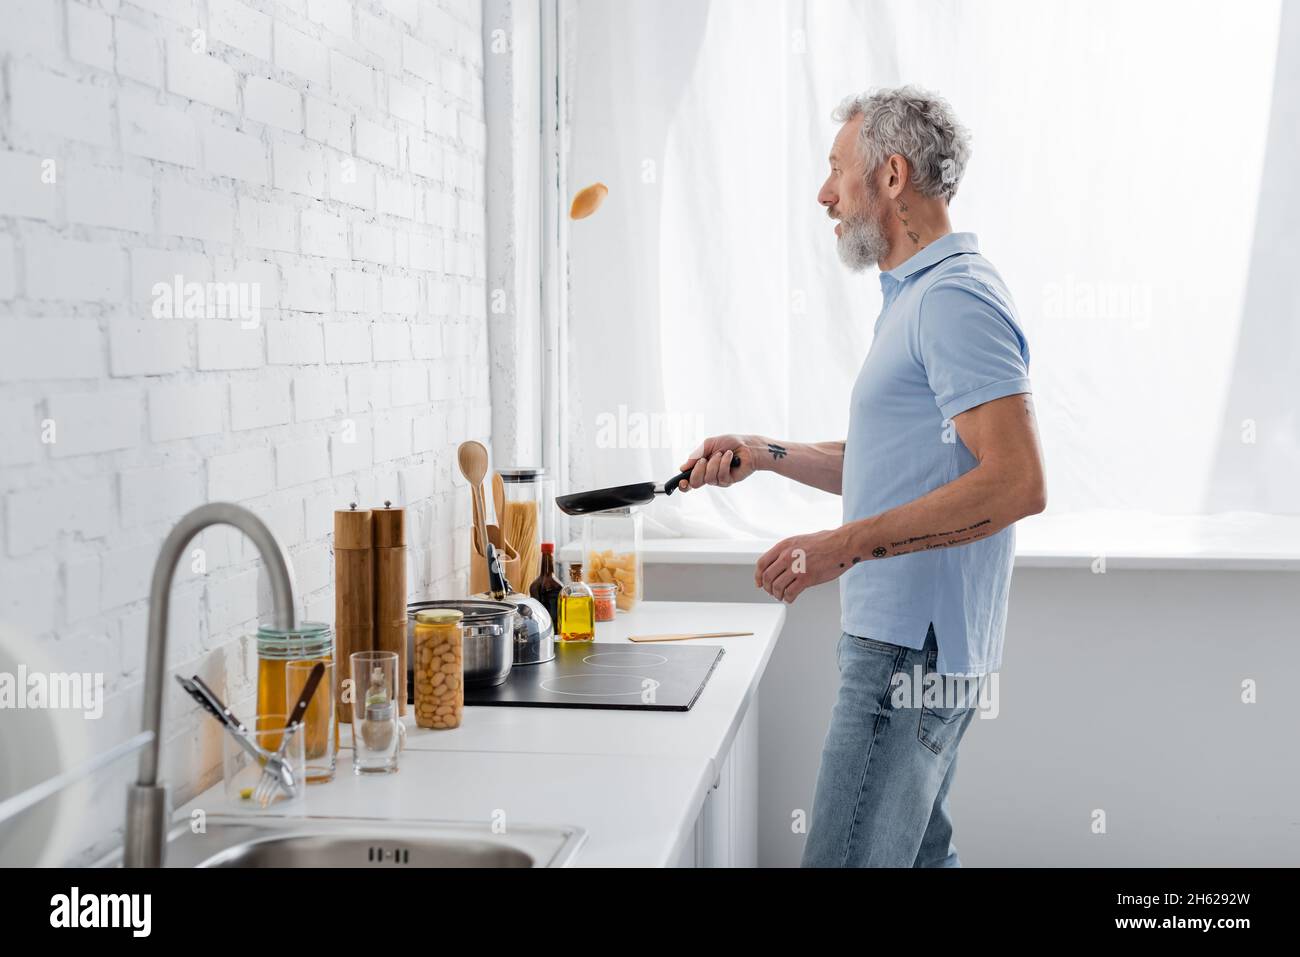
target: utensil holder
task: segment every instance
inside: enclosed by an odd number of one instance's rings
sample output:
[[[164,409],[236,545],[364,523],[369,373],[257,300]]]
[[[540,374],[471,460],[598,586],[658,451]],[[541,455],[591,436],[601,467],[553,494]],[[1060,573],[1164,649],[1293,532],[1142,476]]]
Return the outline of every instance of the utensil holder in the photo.
[[[512,587],[517,591],[526,593],[529,583],[518,580],[523,571],[519,554],[505,539],[498,525],[486,525],[488,539],[497,551],[503,563],[503,570]],[[470,581],[469,594],[476,595],[488,591],[488,577],[487,558],[475,533],[472,528],[470,532],[471,546]]]
[[[267,813],[278,816],[302,816],[308,774],[305,753],[305,730],[300,722],[286,732],[287,715],[259,715],[252,720],[249,736],[256,745],[268,754],[277,754],[288,732],[289,740],[282,759],[292,770],[296,784],[295,791],[291,796],[278,789],[266,809],[261,808],[252,797],[262,777],[263,764],[255,761],[230,734],[222,734],[222,754],[223,788],[227,812],[245,814]]]

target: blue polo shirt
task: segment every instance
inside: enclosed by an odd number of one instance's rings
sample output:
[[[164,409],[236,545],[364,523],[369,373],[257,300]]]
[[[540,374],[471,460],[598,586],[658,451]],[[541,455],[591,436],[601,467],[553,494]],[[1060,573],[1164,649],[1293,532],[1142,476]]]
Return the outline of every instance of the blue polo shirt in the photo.
[[[843,471],[843,522],[850,523],[907,503],[961,476],[977,463],[961,441],[951,420],[962,412],[998,398],[1030,392],[1028,344],[1017,322],[1010,293],[992,265],[980,255],[974,233],[952,233],[929,245],[896,268],[880,275],[883,303],[871,346],[853,388]],[[847,633],[920,650],[932,625],[938,646],[937,671],[947,674],[984,675],[1000,667],[1015,540],[1014,525],[991,536],[962,545],[861,562],[841,575],[842,628]],[[952,529],[916,529],[919,534]]]

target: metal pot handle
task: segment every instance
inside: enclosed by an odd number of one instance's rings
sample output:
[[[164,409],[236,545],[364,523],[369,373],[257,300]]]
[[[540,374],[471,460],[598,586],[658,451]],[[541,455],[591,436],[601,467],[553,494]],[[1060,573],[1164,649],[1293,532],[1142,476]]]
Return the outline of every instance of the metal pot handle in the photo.
[[[484,637],[499,637],[504,634],[504,630],[501,625],[490,623],[470,625],[463,627],[463,636],[467,638]]]

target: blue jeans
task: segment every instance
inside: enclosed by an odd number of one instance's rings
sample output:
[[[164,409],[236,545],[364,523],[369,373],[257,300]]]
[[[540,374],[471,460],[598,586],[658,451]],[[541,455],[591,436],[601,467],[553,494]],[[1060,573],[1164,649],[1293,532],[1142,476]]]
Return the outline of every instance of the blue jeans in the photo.
[[[824,746],[802,867],[959,867],[960,863],[953,843],[947,796],[955,771],[958,746],[976,707],[895,707],[895,674],[914,678],[918,664],[927,676],[935,671],[937,648],[932,628],[922,649],[915,650],[843,633],[836,650],[841,683]]]

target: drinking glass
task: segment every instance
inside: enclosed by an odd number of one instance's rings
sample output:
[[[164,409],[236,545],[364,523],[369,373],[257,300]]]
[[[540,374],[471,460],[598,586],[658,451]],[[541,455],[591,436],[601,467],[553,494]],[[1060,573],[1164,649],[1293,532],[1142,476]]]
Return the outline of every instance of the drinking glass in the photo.
[[[303,717],[307,771],[306,781],[311,784],[328,782],[333,779],[335,773],[338,741],[335,717],[334,684],[334,665],[332,659],[288,661],[285,667],[285,702],[296,703],[308,678],[318,663],[324,666],[324,673]]]
[[[364,651],[351,654],[352,694],[352,726],[353,770],[355,774],[392,773],[397,770],[402,731],[397,706],[399,658],[397,652],[379,651]]]
[[[283,814],[301,814],[307,774],[304,742],[303,725],[299,723],[286,730],[287,715],[280,714],[258,714],[251,724],[249,734],[252,741],[266,753],[277,754],[288,735],[288,742],[282,758],[292,771],[296,786],[292,796],[277,788],[272,799],[264,810],[252,797],[262,775],[264,761],[255,759],[229,734],[222,734],[224,792],[229,806],[240,812]]]

